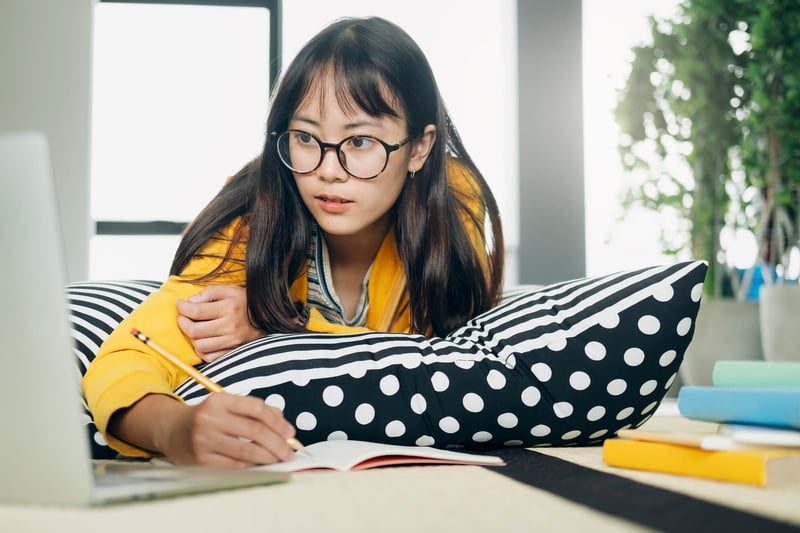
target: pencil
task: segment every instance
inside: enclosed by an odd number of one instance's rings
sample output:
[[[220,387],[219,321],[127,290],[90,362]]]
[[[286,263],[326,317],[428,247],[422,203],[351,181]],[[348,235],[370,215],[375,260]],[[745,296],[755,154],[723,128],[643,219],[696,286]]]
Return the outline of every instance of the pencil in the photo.
[[[136,338],[162,356],[175,366],[187,373],[191,378],[206,388],[209,392],[224,392],[223,388],[196,369],[154,343],[149,337],[134,327],[130,333]],[[288,444],[296,451],[310,455],[300,441],[294,437],[286,439]]]

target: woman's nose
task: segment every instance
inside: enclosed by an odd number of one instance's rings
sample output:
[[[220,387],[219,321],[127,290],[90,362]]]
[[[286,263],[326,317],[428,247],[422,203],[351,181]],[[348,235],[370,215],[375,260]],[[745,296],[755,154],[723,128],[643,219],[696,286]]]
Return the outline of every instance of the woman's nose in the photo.
[[[319,178],[332,181],[336,180],[341,181],[345,181],[349,179],[349,175],[343,167],[334,148],[326,148],[323,154],[323,158],[321,163],[317,170]]]

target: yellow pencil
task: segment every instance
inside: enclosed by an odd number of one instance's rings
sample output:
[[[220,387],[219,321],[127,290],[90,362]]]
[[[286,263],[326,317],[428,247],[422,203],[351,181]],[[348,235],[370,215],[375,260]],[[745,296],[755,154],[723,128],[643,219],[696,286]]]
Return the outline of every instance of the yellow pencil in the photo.
[[[131,334],[143,343],[151,348],[166,359],[171,363],[185,372],[193,379],[211,392],[224,392],[223,388],[200,372],[194,367],[186,363],[157,345],[146,335],[135,328],[131,330]],[[288,444],[296,451],[302,452],[310,455],[300,441],[293,437],[286,440]]]

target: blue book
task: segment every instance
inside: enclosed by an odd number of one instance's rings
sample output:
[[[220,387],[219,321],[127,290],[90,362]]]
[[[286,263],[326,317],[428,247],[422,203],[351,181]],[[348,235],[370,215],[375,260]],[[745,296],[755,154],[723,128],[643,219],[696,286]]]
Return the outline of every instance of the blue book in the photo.
[[[697,386],[685,386],[680,389],[678,397],[678,407],[681,414],[688,418],[721,423],[738,423],[800,429],[800,388],[760,388]]]

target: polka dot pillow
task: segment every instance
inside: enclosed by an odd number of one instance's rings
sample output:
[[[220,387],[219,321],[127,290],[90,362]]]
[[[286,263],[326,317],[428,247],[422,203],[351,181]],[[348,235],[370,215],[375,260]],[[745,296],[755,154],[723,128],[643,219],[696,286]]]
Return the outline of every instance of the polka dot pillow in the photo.
[[[639,426],[650,417],[672,383],[692,336],[706,270],[705,262],[693,261],[571,281],[510,293],[499,306],[477,317],[444,338],[428,338],[419,335],[375,333],[341,335],[321,334],[277,334],[252,342],[205,366],[204,372],[231,393],[254,395],[283,410],[286,418],[296,426],[298,438],[306,444],[328,439],[350,439],[455,448],[488,448],[502,446],[560,446],[598,443],[622,428]],[[193,381],[187,381],[175,391],[189,403],[201,402],[208,393]]]
[[[345,438],[395,443],[478,449],[502,446],[559,446],[597,443],[624,427],[640,426],[653,412],[672,383],[692,335],[706,269],[704,262],[686,262],[531,288],[520,288],[508,293],[501,304],[443,338],[384,333],[341,335],[319,334],[272,335],[242,346],[202,370],[232,393],[256,395],[284,411],[304,443]],[[67,287],[79,371],[84,372],[103,340],[134,307],[160,285],[156,282],[77,283]],[[115,455],[95,430],[87,411],[86,423],[96,459]],[[189,403],[201,402],[208,393],[190,380],[176,390]]]

